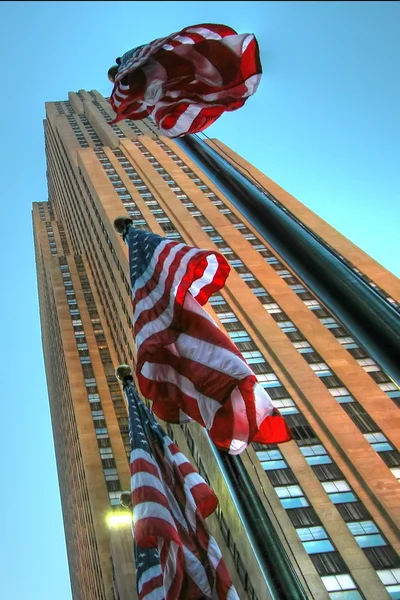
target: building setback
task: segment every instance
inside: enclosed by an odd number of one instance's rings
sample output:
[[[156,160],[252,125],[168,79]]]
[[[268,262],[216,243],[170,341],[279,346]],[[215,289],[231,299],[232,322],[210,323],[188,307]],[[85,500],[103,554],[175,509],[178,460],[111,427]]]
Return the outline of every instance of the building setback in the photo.
[[[279,447],[251,446],[241,457],[265,511],[276,530],[309,599],[346,600],[400,598],[400,483],[400,392],[389,376],[268,243],[175,141],[159,136],[153,123],[126,121],[110,126],[113,110],[101,93],[82,91],[68,94],[68,101],[47,103],[44,123],[49,201],[33,204],[33,220],[43,345],[72,590],[74,600],[123,600],[136,597],[130,524],[115,526],[121,514],[119,494],[130,487],[128,422],[124,396],[114,373],[118,363],[133,364],[134,350],[131,329],[131,306],[127,247],[113,229],[114,218],[128,214],[135,226],[190,245],[219,250],[233,268],[223,291],[214,294],[206,308],[236,344],[292,428],[295,440]],[[213,488],[220,500],[218,511],[207,520],[212,534],[217,539],[241,599],[258,600],[271,598],[245,522],[235,499],[236,492],[225,475],[203,429],[196,425],[182,426],[163,425]],[[219,141],[211,140],[209,144],[240,170],[250,175],[302,222],[325,241],[397,311],[400,304],[399,280],[283,189]]]

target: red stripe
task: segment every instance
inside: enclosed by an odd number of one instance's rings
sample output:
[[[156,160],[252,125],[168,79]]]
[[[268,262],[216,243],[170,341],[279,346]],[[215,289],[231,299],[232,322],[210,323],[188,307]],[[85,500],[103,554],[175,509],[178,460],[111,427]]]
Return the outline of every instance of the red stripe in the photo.
[[[159,478],[159,474],[156,466],[149,461],[143,458],[138,458],[130,463],[130,471],[131,475],[141,472],[146,472],[151,474]]]
[[[161,574],[157,576],[144,583],[141,589],[141,591],[139,595],[139,600],[141,600],[148,594],[154,590],[160,587],[163,587],[163,575]]]

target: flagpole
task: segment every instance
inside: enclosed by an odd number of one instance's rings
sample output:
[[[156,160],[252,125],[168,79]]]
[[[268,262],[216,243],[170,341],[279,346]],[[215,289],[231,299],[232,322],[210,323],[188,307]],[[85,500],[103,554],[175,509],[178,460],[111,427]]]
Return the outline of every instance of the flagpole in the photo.
[[[279,537],[260,499],[257,491],[240,457],[227,454],[218,450],[213,443],[209,440],[216,459],[228,486],[250,539],[257,560],[262,572],[272,600],[307,600],[308,597],[300,580],[296,573]],[[114,222],[114,228],[122,237],[126,244],[129,230],[132,225],[132,220],[128,217],[118,217]],[[132,379],[131,370],[128,366],[125,371],[120,368],[118,377],[122,383],[126,395],[127,387]]]
[[[188,135],[175,141],[221,190],[299,275],[311,289],[342,322],[398,385],[400,385],[400,320],[398,314],[389,302],[355,272],[334,249],[301,221],[249,175],[247,176],[197,135]]]

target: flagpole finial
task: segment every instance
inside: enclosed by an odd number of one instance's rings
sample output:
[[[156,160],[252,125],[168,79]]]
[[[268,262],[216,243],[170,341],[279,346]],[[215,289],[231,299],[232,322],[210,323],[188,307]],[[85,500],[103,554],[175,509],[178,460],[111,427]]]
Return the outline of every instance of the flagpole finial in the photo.
[[[120,498],[120,502],[121,506],[126,507],[124,508],[132,509],[132,501],[131,492],[129,491],[123,491],[121,494]]]
[[[128,217],[124,216],[120,216],[115,219],[113,223],[113,226],[116,232],[123,236],[127,234],[129,228],[133,223],[132,219]]]
[[[132,373],[132,369],[129,365],[125,364],[122,364],[117,367],[115,374],[118,380],[122,383],[126,382],[128,380],[132,381],[133,380]]]

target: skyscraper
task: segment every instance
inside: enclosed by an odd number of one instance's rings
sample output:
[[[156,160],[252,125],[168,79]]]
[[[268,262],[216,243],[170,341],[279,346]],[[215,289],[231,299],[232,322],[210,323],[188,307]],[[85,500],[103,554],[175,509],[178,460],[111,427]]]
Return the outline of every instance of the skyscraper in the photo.
[[[127,249],[113,228],[114,218],[127,213],[136,226],[191,245],[213,248],[224,254],[232,268],[225,290],[213,296],[207,310],[236,344],[292,428],[295,440],[278,448],[254,445],[240,457],[266,518],[273,525],[308,598],[340,600],[400,598],[399,524],[400,518],[400,392],[396,384],[338,318],[285,261],[273,245],[236,206],[226,189],[220,189],[179,142],[160,137],[151,121],[108,124],[114,113],[105,98],[96,91],[70,93],[67,101],[46,104],[45,132],[49,202],[34,203],[33,216],[43,344],[70,572],[74,599],[103,600],[133,598],[134,574],[128,527],[113,528],[118,518],[120,492],[129,488],[129,437],[125,400],[113,373],[119,363],[134,363]],[[165,425],[169,433],[213,487],[221,502],[216,515],[208,519],[210,530],[218,542],[241,598],[259,599],[272,598],[264,568],[242,509],[246,490],[235,487],[202,429],[195,424],[184,427]],[[396,311],[400,304],[399,280],[307,208],[219,141],[208,142],[221,156],[254,179],[282,207],[323,240]]]

